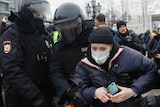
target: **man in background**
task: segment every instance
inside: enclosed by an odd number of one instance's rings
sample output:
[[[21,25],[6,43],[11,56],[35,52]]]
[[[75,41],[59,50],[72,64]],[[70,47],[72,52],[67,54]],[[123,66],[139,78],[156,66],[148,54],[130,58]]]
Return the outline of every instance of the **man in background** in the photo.
[[[106,16],[104,14],[100,13],[96,16],[95,23],[95,27],[108,27],[105,21],[106,21]]]
[[[128,28],[127,30],[126,22],[122,21],[118,21],[117,23],[117,27],[118,31],[115,33],[114,40],[116,41],[121,45],[127,46],[136,50],[142,53],[143,54],[145,54],[145,49],[144,49],[142,44],[138,37],[136,37],[138,36],[134,34],[136,33],[130,34]]]

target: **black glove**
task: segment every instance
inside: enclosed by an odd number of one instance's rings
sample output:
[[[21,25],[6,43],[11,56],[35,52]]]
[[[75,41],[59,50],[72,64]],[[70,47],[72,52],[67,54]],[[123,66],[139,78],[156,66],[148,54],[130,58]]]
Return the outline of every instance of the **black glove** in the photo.
[[[147,97],[142,97],[136,100],[135,99],[135,103],[139,104],[138,105],[138,107],[160,107],[156,104],[159,102],[156,102],[156,96],[145,96]]]
[[[74,99],[75,95],[75,93],[79,91],[78,88],[79,87],[74,87],[76,88],[70,88],[68,92],[66,93],[67,95],[70,99]]]
[[[70,89],[67,93],[67,95],[69,98],[70,99],[74,101],[74,103],[78,106],[76,107],[84,107],[85,106],[86,107],[87,105],[87,103],[81,95],[81,93],[78,87],[74,87],[76,88],[70,88]],[[81,105],[82,106],[80,106],[80,105]]]
[[[48,107],[46,101],[46,99],[45,98],[41,96],[41,97],[36,100],[32,103],[33,107]]]

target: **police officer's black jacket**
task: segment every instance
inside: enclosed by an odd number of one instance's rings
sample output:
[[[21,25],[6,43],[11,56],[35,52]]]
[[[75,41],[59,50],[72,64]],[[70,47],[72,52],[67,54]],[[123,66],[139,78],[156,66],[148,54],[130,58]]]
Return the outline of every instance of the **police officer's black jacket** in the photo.
[[[35,98],[43,93],[49,92],[50,88],[50,85],[48,77],[49,65],[50,50],[46,45],[44,38],[40,35],[35,33],[30,23],[24,21],[20,19],[19,19],[15,21],[16,25],[13,25],[10,27],[4,32],[0,41],[0,56],[1,60],[0,61],[2,69],[2,71],[4,75],[4,80],[6,84],[8,89],[19,95],[23,98],[28,100],[29,101],[33,101]]]
[[[80,39],[71,44],[67,44],[61,39],[57,42],[53,48],[51,62],[50,67],[50,71],[49,76],[56,94],[61,98],[66,90],[67,90],[67,88],[71,87],[69,82],[68,82],[70,77],[72,77],[74,73],[76,64],[85,56],[89,43],[88,45],[88,35],[90,31],[88,31],[82,35]]]

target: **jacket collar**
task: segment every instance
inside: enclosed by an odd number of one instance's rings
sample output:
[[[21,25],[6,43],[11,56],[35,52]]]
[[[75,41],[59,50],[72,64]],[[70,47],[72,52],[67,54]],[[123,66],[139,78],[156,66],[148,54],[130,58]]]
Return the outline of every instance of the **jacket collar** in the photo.
[[[90,57],[85,57],[85,58],[81,60],[81,62],[93,68],[95,68],[101,71],[104,71],[101,66],[97,65],[93,59],[92,57],[91,59],[91,55]],[[104,66],[108,65],[108,70],[111,68],[112,62],[118,58],[120,56],[124,49],[121,47],[119,48],[118,49],[114,55],[112,55],[114,56],[110,58],[112,59],[109,59],[108,63],[103,64],[102,66]]]
[[[107,27],[107,24],[105,22],[101,22],[96,26],[99,27]]]

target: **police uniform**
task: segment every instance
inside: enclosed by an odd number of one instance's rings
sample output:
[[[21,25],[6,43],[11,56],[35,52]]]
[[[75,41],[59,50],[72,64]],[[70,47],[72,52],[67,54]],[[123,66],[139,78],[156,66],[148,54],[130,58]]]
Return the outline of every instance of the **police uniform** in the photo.
[[[1,55],[1,60],[2,70],[4,74],[4,85],[6,92],[6,99],[8,100],[9,98],[9,102],[7,101],[7,105],[10,104],[12,105],[12,102],[15,102],[22,103],[21,107],[26,103],[28,104],[29,103],[25,101],[32,101],[37,97],[41,95],[45,95],[48,99],[51,94],[50,88],[51,90],[50,83],[48,77],[48,70],[49,64],[50,50],[47,46],[44,39],[41,35],[36,35],[32,33],[22,33],[17,31],[19,30],[13,27],[11,27],[6,31],[5,31],[0,41],[1,51],[0,49]],[[13,97],[14,99],[11,98]]]
[[[0,107],[4,107],[2,96],[2,74],[0,69]]]
[[[74,72],[76,64],[86,55],[86,53],[88,46],[88,41],[87,41],[84,39],[75,44],[68,44],[66,45],[61,39],[54,45],[52,53],[52,57],[50,67],[50,72],[49,76],[51,81],[54,88],[54,92],[56,92],[56,93],[61,100],[62,97],[62,99],[64,98],[63,95],[67,88],[71,87],[69,80],[69,78],[73,77]]]
[[[74,101],[72,100],[78,90],[73,86],[72,85],[70,81],[70,78],[72,78],[74,73],[76,64],[85,56],[87,50],[88,44],[88,36],[91,31],[92,31],[93,27],[93,26],[90,27],[85,19],[82,9],[76,4],[72,3],[64,3],[57,8],[54,15],[54,22],[55,28],[58,32],[60,35],[57,43],[54,44],[51,61],[50,68],[49,76],[54,90],[56,94],[59,98],[60,99],[60,103],[63,104],[67,101]],[[76,107],[80,107],[77,104]],[[67,103],[70,104],[70,102]],[[92,25],[94,24],[89,24]]]
[[[0,62],[2,71],[4,76],[3,81],[5,96],[6,107],[49,107],[51,104],[52,98],[51,85],[48,77],[49,69],[50,51],[50,44],[48,38],[48,36],[44,28],[44,20],[48,20],[46,16],[51,16],[50,12],[49,3],[45,0],[21,0],[19,4],[20,10],[19,8],[19,12],[13,13],[12,11],[11,16],[9,16],[10,21],[14,22],[2,35],[0,42],[0,56],[1,60]],[[43,10],[41,11],[42,6]],[[44,18],[45,19],[40,19],[40,18]]]

